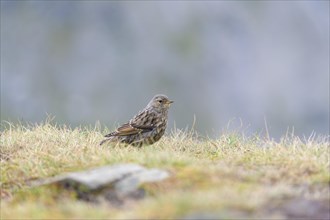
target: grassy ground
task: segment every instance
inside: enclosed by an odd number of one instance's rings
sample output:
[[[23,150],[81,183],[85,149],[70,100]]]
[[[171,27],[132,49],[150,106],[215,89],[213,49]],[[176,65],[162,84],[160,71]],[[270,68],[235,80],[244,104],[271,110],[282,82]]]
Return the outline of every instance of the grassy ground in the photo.
[[[57,126],[48,122],[32,126],[6,125],[1,134],[0,151],[1,173],[1,218],[33,218],[123,218],[181,218],[185,217],[226,218],[283,218],[301,214],[301,217],[324,217],[329,209],[329,139],[312,137],[304,141],[294,136],[286,137],[277,142],[256,137],[246,138],[242,134],[224,133],[216,139],[198,138],[191,131],[174,131],[153,145],[140,148],[98,145],[106,131],[102,131],[97,127],[71,129],[64,126]],[[98,166],[119,163],[135,163],[150,167],[155,167],[168,170],[171,174],[171,178],[156,184],[149,184],[144,186],[148,194],[146,198],[138,202],[128,204],[121,208],[115,208],[106,203],[97,205],[75,200],[72,194],[58,191],[48,186],[30,188],[30,182],[36,179],[48,177],[71,171],[77,171]]]

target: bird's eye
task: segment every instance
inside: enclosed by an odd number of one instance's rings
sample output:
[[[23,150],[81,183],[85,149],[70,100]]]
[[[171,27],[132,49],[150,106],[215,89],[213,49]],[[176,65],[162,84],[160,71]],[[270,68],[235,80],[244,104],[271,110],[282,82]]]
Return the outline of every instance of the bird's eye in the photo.
[[[158,100],[159,103],[162,103],[164,101],[162,100]]]

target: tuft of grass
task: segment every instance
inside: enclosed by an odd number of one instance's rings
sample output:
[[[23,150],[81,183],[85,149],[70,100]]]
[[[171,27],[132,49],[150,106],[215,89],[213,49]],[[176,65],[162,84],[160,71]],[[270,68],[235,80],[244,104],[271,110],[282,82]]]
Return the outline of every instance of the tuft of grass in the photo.
[[[180,218],[197,213],[213,213],[220,218],[251,217],[278,217],[278,213],[264,213],[264,208],[275,201],[279,203],[289,198],[302,198],[310,200],[325,201],[329,200],[329,137],[317,137],[313,136],[304,141],[295,136],[286,136],[278,142],[256,136],[250,138],[238,133],[224,133],[216,139],[202,138],[192,131],[174,130],[154,145],[137,148],[126,146],[99,145],[105,131],[98,126],[73,128],[53,124],[50,120],[46,122],[32,125],[12,124],[2,124],[3,130],[0,137],[1,203],[1,219],[16,219],[27,218],[36,219],[57,218],[153,218]],[[31,188],[30,182],[37,179],[50,177],[67,172],[78,171],[98,166],[116,164],[118,163],[136,163],[148,167],[153,167],[168,170],[171,174],[170,178],[162,182],[143,186],[147,192],[147,198],[122,209],[117,209],[105,203],[97,205],[76,201],[73,195],[47,186]]]

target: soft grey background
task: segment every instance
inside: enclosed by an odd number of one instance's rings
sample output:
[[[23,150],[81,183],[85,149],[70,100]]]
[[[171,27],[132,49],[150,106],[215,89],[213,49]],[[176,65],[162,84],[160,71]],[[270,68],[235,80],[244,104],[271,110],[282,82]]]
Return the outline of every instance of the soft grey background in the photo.
[[[231,129],[238,129],[242,119],[244,129],[248,134],[265,131],[264,119],[266,119],[271,136],[277,138],[286,133],[288,127],[293,128],[298,135],[310,135],[312,131],[322,134],[329,134],[329,1],[159,1],[120,2],[116,1],[1,1],[1,120],[38,122],[46,119],[46,113],[55,116],[55,121],[73,126],[93,124],[97,121],[110,128],[124,122],[144,107],[154,94],[163,93],[175,101],[170,113],[170,127],[184,128],[191,125],[196,115],[196,131],[216,137],[232,120]]]

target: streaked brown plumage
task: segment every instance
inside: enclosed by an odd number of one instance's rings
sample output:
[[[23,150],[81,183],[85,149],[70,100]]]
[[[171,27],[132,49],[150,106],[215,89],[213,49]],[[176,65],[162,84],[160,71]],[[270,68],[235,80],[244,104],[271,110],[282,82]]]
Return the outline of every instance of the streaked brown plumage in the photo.
[[[167,96],[163,95],[155,95],[145,108],[136,115],[128,122],[124,124],[109,134],[105,135],[106,139],[101,142],[100,145],[108,141],[111,142],[119,142],[129,144],[135,146],[149,145],[155,143],[162,137],[165,132],[167,125],[168,114],[168,110],[170,106],[173,101],[169,100]]]

